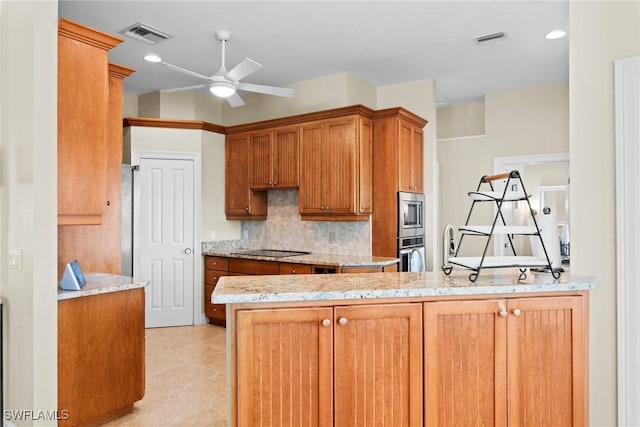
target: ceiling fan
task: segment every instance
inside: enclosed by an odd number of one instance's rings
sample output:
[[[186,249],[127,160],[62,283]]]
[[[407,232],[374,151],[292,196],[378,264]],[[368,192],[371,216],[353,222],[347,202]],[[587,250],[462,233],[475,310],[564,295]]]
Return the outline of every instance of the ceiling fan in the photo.
[[[222,46],[221,59],[221,66],[215,74],[209,77],[168,63],[164,61],[159,57],[155,55],[148,55],[143,58],[150,62],[159,64],[188,75],[202,79],[207,81],[207,83],[191,86],[161,90],[161,92],[167,92],[189,90],[206,87],[208,87],[211,93],[219,97],[226,98],[231,107],[238,107],[246,104],[238,94],[237,90],[260,93],[285,97],[292,97],[296,89],[254,84],[241,82],[241,80],[262,67],[259,63],[249,58],[245,58],[238,64],[229,71],[226,70],[225,63],[225,46],[231,35],[229,31],[224,30],[220,30],[215,33],[216,38],[220,41]]]

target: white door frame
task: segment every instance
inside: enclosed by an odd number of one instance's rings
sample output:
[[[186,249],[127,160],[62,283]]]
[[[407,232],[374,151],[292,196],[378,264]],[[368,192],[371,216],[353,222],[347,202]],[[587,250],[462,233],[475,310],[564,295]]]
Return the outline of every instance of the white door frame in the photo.
[[[196,152],[169,152],[138,150],[132,150],[131,159],[132,165],[139,165],[141,159],[186,160],[193,160],[194,204],[193,222],[194,226],[193,263],[194,278],[193,289],[193,325],[200,325],[206,323],[203,309],[202,260],[200,234],[201,190],[201,154]],[[133,267],[134,280],[138,279],[137,274],[141,267],[140,262],[140,235],[139,231],[140,181],[135,174],[133,189],[134,198],[133,203],[133,252],[134,256]]]
[[[639,201],[640,185],[640,56],[615,61],[615,130],[616,152],[616,189],[617,293],[617,344],[618,366],[618,425],[640,425],[640,407],[637,402],[640,391],[640,338],[638,334],[640,327],[640,287],[639,289],[640,269],[637,263],[640,258],[640,205]]]
[[[560,153],[556,153],[532,155],[525,155],[505,157],[500,157],[494,158],[494,174],[498,174],[514,170],[523,165],[528,165],[549,163],[562,162],[569,162],[569,168],[570,166],[570,156],[569,152],[562,152]],[[494,238],[494,255],[505,254],[505,246],[506,240],[504,236],[496,235]]]

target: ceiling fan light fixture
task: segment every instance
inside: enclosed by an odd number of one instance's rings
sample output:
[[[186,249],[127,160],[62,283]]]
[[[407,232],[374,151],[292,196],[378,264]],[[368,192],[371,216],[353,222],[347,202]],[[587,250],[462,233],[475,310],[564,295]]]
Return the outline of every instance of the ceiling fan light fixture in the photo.
[[[226,98],[232,95],[236,92],[236,86],[228,82],[221,81],[212,83],[209,89],[212,94],[219,97]]]

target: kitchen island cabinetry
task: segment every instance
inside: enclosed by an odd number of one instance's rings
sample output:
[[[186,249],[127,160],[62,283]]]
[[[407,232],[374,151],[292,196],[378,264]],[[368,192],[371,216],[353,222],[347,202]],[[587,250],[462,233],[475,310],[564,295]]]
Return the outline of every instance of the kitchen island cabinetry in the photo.
[[[453,278],[432,272],[388,274],[313,275],[296,278],[279,277],[224,277],[213,296],[214,301],[228,304],[229,369],[232,425],[257,425],[255,414],[291,414],[290,408],[303,415],[310,425],[323,425],[324,418],[314,412],[317,405],[333,413],[328,425],[356,425],[356,420],[375,415],[375,425],[461,425],[473,420],[473,425],[545,425],[582,426],[588,422],[588,291],[595,284],[592,277],[569,276],[556,281],[548,274],[520,280],[517,273],[480,277],[476,283],[469,283],[465,275],[455,271]],[[305,364],[300,363],[299,353],[305,355]],[[281,367],[266,372],[267,366]],[[303,346],[311,352],[296,351]],[[331,344],[333,348],[325,353],[324,348]],[[263,387],[266,377],[271,387]]]
[[[477,301],[428,302],[424,304],[425,358],[425,425],[462,424],[471,419],[482,425],[533,425],[576,426],[585,425],[584,406],[585,386],[584,382],[585,354],[584,306],[586,297],[579,296],[520,298]]]
[[[372,185],[372,125],[369,119],[357,115],[349,116],[303,124],[301,131],[300,167],[301,171],[299,202],[302,219],[339,220],[368,220],[372,209],[371,197]]]
[[[238,426],[264,425],[265,414],[270,425],[293,425],[300,420],[305,420],[304,425],[330,426],[334,425],[358,425],[358,420],[374,420],[376,425],[414,426],[420,423],[422,390],[421,324],[422,316],[420,304],[391,304],[371,306],[314,307],[305,309],[243,310],[237,312],[238,346],[244,350],[238,353],[237,365],[238,377]]]
[[[265,220],[267,213],[267,191],[258,191],[251,189],[251,135],[247,133],[228,135],[225,146],[225,211],[227,219],[256,220]]]
[[[110,158],[107,144],[109,108],[109,80],[108,51],[123,41],[119,38],[64,19],[60,19],[58,26],[58,205],[58,225],[98,225],[102,223],[102,217],[108,205],[108,194],[107,169]]]
[[[251,158],[252,162],[251,173],[251,188],[256,190],[283,189],[297,189],[299,185],[299,126],[294,126],[277,128],[272,130],[259,131],[251,133]]]

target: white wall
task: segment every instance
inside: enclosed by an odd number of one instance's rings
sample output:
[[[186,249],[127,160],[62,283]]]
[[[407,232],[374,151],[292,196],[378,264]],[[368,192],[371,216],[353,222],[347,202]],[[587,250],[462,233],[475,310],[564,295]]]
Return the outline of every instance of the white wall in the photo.
[[[483,101],[438,108],[437,112],[438,122],[437,136],[439,140],[447,138],[456,138],[472,136],[484,135],[485,127],[484,100]]]
[[[17,2],[0,0],[0,149],[1,155],[0,220],[0,294],[3,304],[4,387],[5,409],[22,410],[57,410],[57,168],[56,155],[57,138],[57,2]],[[22,253],[22,270],[8,269],[8,249],[20,249]],[[12,424],[31,425],[31,420],[20,421],[12,419]],[[37,425],[55,425],[55,422],[38,422]]]
[[[587,2],[571,1],[570,6],[570,134],[571,178],[572,273],[596,275],[597,287],[591,292],[590,305],[590,421],[593,426],[616,426],[617,385],[616,380],[616,261],[614,98],[614,60],[622,58],[640,55],[640,2]]]
[[[490,93],[485,96],[485,136],[471,139],[447,140],[438,142],[438,160],[440,172],[440,231],[446,224],[463,225],[472,203],[466,194],[470,191],[475,190],[481,177],[493,173],[493,161],[495,157],[558,153],[569,151],[569,86],[567,82],[553,84],[509,91]],[[461,248],[460,255],[469,255],[481,253],[485,240],[478,238],[471,239],[466,238]],[[474,210],[472,222],[476,224],[486,224],[493,219],[493,210],[484,206],[477,206]]]
[[[174,152],[186,152],[201,153],[201,209],[200,240],[204,241],[215,240],[236,239],[240,238],[240,221],[227,221],[224,214],[224,135],[195,129],[174,129],[131,126],[125,133],[125,151],[151,151]]]

